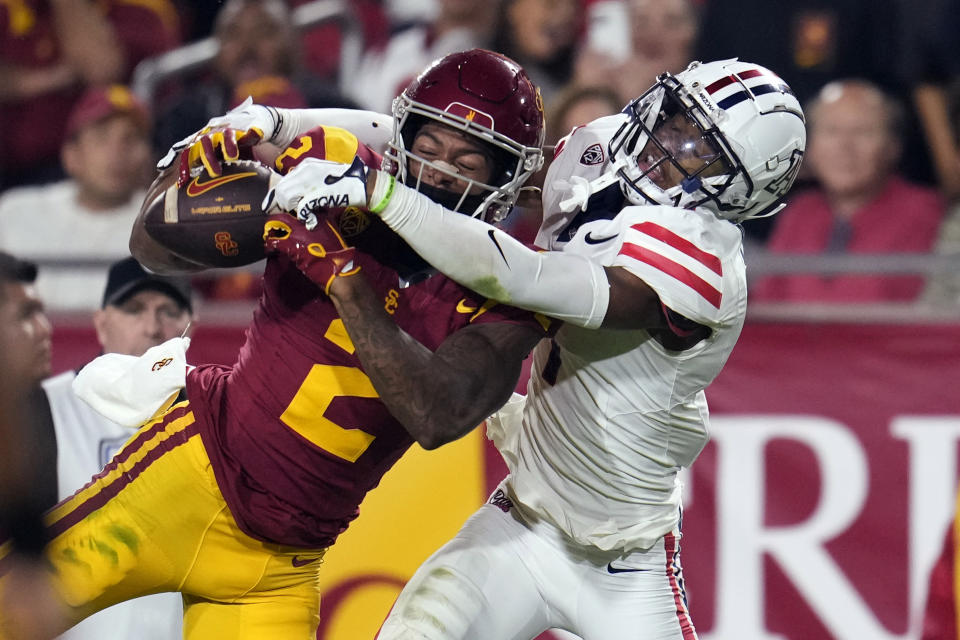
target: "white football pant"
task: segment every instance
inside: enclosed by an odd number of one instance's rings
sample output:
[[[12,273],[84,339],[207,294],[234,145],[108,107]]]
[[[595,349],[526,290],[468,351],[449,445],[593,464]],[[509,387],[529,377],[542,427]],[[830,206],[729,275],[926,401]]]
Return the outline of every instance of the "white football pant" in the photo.
[[[666,535],[651,549],[621,556],[571,545],[556,528],[542,522],[531,525],[523,522],[502,489],[496,491],[490,501],[473,514],[454,538],[431,556],[418,570],[400,594],[378,636],[378,640],[531,640],[547,629],[564,629],[586,640],[697,640],[687,609],[679,560],[679,531]]]

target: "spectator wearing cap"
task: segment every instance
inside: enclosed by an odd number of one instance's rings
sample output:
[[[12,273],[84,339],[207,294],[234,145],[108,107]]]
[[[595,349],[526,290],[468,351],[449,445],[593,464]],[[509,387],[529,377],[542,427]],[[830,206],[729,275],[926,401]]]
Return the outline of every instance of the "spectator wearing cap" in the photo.
[[[91,310],[103,288],[109,262],[129,255],[128,238],[152,173],[152,155],[150,145],[151,118],[147,107],[122,84],[86,91],[72,110],[66,124],[67,134],[61,150],[62,163],[70,178],[53,184],[15,188],[0,194],[0,247],[41,265],[37,285],[40,296],[52,310]]]
[[[93,313],[93,323],[102,352],[139,356],[152,347],[183,334],[193,319],[192,295],[189,283],[186,279],[162,277],[147,273],[134,258],[129,257],[114,263],[110,268],[102,299],[102,307]],[[105,418],[79,399],[71,386],[78,372],[71,370],[47,379],[42,383],[49,405],[56,437],[58,498],[65,498],[86,483],[105,466],[135,431]],[[121,603],[88,618],[61,636],[62,640],[91,640],[105,638],[120,640],[174,640],[182,637],[182,604],[179,594],[163,593]]]

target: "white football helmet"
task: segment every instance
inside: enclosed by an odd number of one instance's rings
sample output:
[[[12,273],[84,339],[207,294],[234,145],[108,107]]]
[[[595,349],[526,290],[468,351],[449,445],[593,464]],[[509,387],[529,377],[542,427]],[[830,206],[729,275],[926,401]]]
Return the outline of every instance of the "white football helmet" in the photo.
[[[686,208],[703,206],[722,218],[735,222],[771,215],[783,207],[777,203],[786,194],[798,172],[807,140],[803,110],[787,84],[771,71],[758,65],[730,59],[706,63],[694,62],[678,75],[663,73],[649,90],[629,104],[623,112],[629,117],[609,142],[609,158],[626,197],[634,204],[660,204]]]

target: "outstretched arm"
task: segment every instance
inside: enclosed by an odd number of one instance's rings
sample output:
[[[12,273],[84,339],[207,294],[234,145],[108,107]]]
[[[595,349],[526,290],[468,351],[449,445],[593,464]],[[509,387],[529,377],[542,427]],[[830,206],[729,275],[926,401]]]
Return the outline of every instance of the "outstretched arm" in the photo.
[[[489,298],[588,328],[659,329],[667,327],[658,295],[644,281],[620,267],[605,267],[581,255],[556,251],[542,252],[532,250],[502,231],[484,222],[446,209],[424,195],[397,182],[393,176],[383,171],[368,170],[359,156],[349,165],[313,158],[305,160],[276,184],[268,194],[263,206],[293,211],[312,228],[323,214],[321,205],[331,201],[350,206],[363,207],[378,215],[414,249],[436,268],[461,284]]]
[[[196,167],[203,163],[212,176],[219,174],[219,159],[236,159],[240,152],[238,147],[269,148],[274,153],[287,147],[299,136],[321,125],[343,129],[351,132],[361,142],[378,153],[383,153],[392,135],[393,122],[390,116],[371,111],[336,108],[285,109],[255,104],[249,99],[223,115],[212,118],[201,131],[191,134],[173,145],[158,163],[157,168],[162,170],[172,166],[183,149],[190,148],[190,167]]]
[[[419,254],[436,268],[458,282],[488,297],[589,328],[599,327],[605,318],[610,300],[610,288],[604,268],[582,256],[557,252],[540,252],[532,250],[506,233],[480,220],[450,211],[414,190],[397,183],[393,187],[393,193],[378,215]],[[377,171],[377,181],[370,198],[370,203],[377,203],[381,185],[393,177]]]

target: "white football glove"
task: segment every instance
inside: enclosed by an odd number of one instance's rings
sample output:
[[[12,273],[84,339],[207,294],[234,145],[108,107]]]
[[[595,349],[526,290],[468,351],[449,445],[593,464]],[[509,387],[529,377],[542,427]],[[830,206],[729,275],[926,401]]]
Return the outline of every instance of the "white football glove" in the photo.
[[[328,208],[360,207],[367,208],[367,167],[359,157],[355,157],[351,165],[322,159],[308,158],[304,160],[285,176],[281,178],[265,197],[261,207],[266,214],[278,210],[292,212],[310,231],[316,227],[319,213]]]
[[[266,142],[272,142],[282,123],[279,113],[276,109],[253,103],[252,97],[248,97],[242,103],[222,116],[218,116],[210,119],[204,128],[187,136],[174,144],[157,164],[157,170],[163,171],[172,165],[181,152],[211,130],[229,128],[243,132],[256,129],[260,134],[262,140]]]

